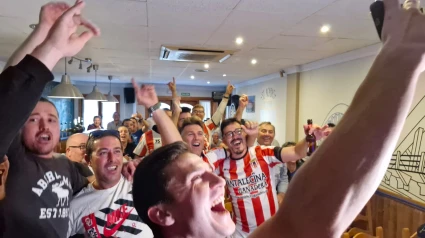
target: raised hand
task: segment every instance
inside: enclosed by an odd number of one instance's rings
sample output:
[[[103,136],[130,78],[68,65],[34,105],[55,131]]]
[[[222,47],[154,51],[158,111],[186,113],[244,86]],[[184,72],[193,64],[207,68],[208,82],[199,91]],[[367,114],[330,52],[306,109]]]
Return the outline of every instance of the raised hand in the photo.
[[[170,91],[172,92],[176,92],[176,84],[175,79],[173,76],[173,81],[168,83],[169,84],[167,84]]]
[[[239,99],[239,107],[246,108],[246,107],[248,104],[248,96],[246,94],[242,94]]]
[[[258,123],[256,122],[245,121],[245,124],[241,126],[241,127],[248,136],[256,136],[258,133]]]
[[[228,85],[227,85],[225,94],[223,95],[227,96],[231,95],[233,91],[234,87],[230,82],[231,81],[228,81]]]
[[[39,17],[39,23],[38,27],[48,30],[50,30],[53,25],[54,25],[58,18],[62,16],[62,14],[70,8],[70,7],[67,3],[63,2],[51,2],[42,6]]]
[[[385,12],[385,16],[382,34],[382,39],[386,48],[391,48],[391,52],[397,50],[405,52],[410,55],[412,53],[421,61],[417,73],[423,72],[425,69],[425,60],[423,56],[425,53],[425,16],[420,13],[419,9],[413,7],[407,10],[401,8],[398,0],[384,0]]]
[[[330,133],[327,133],[328,125],[321,127],[315,124],[314,124],[310,126],[308,125],[304,125],[304,130],[307,136],[307,132],[309,134],[314,134],[314,135],[317,141],[328,135]]]
[[[135,81],[136,80],[132,79],[132,83],[134,88],[137,101],[139,105],[143,105],[147,108],[149,108],[153,106],[158,103],[158,99],[154,86],[150,85],[142,85],[140,88],[138,85]]]

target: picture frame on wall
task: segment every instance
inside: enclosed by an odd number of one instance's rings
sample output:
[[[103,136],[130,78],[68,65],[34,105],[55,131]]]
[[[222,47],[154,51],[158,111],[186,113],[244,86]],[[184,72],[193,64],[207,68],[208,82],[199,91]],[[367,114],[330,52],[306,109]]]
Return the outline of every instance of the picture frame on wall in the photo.
[[[255,113],[255,96],[248,96],[248,104],[246,108],[246,112],[249,113]]]

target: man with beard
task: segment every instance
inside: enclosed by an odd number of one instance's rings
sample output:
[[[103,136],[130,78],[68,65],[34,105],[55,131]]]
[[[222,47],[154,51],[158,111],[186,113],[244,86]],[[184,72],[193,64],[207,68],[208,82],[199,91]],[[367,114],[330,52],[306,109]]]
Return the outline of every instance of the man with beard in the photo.
[[[308,145],[305,139],[301,141],[295,146],[286,148],[266,146],[258,146],[248,147],[246,141],[241,123],[235,117],[222,122],[221,127],[224,142],[230,153],[230,159],[226,155],[215,153],[208,153],[206,157],[216,174],[220,175],[225,178],[227,186],[227,190],[232,202],[236,223],[236,231],[233,237],[246,237],[265,221],[274,215],[277,210],[278,204],[275,175],[275,166],[283,162],[292,161],[305,157]],[[319,140],[322,136],[322,132],[327,128],[320,128],[316,126],[311,130]]]
[[[59,141],[60,130],[57,111],[53,103],[45,99],[40,99],[43,90],[48,82],[53,80],[52,69],[60,59],[66,56],[73,56],[81,50],[87,41],[95,35],[100,35],[99,30],[80,15],[84,6],[84,2],[79,1],[71,8],[65,3],[48,3],[41,8],[40,21],[37,27],[25,42],[14,54],[8,63],[9,67],[0,75],[0,101],[8,103],[0,103],[0,112],[7,113],[8,117],[0,117],[0,122],[2,133],[0,140],[0,159],[7,153],[10,163],[9,177],[6,183],[6,197],[1,205],[2,212],[5,222],[3,237],[66,237],[69,209],[69,203],[75,193],[82,189],[87,183],[86,179],[80,175],[70,160],[66,159],[55,159],[53,151]],[[76,34],[77,26],[86,26],[89,30],[80,34]]]

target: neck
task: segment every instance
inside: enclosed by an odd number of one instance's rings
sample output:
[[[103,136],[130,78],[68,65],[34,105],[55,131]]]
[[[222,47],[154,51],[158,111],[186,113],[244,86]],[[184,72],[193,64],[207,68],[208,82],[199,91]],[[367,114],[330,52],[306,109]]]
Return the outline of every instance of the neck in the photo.
[[[178,227],[178,225],[174,225],[172,226],[167,228],[167,230],[164,230],[162,234],[164,238],[200,238],[198,237],[207,238],[224,238],[224,236],[217,234],[208,234],[208,235],[204,232],[200,230],[199,232],[195,231],[189,231],[187,227],[188,226],[182,226]]]
[[[118,184],[119,180],[115,182],[106,181],[102,181],[97,179],[93,182],[93,187],[97,190],[103,190],[111,188]],[[99,178],[99,176],[96,176],[96,178]]]
[[[248,147],[246,147],[242,153],[238,154],[231,153],[231,159],[236,160],[238,160],[244,158],[248,152]]]
[[[121,141],[122,147],[125,149],[128,143],[128,141]]]
[[[118,119],[119,120],[114,120],[115,124],[119,123],[120,120]]]

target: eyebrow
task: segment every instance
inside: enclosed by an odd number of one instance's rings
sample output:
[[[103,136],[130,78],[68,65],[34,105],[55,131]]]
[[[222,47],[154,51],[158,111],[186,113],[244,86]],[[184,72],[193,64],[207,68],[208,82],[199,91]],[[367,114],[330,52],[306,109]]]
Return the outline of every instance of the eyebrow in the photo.
[[[108,148],[99,148],[98,151],[109,150]],[[120,149],[121,151],[121,147],[114,147],[113,150],[118,149]]]
[[[40,116],[40,113],[33,113],[29,116]],[[48,115],[57,119],[59,118],[55,115],[50,113]]]

